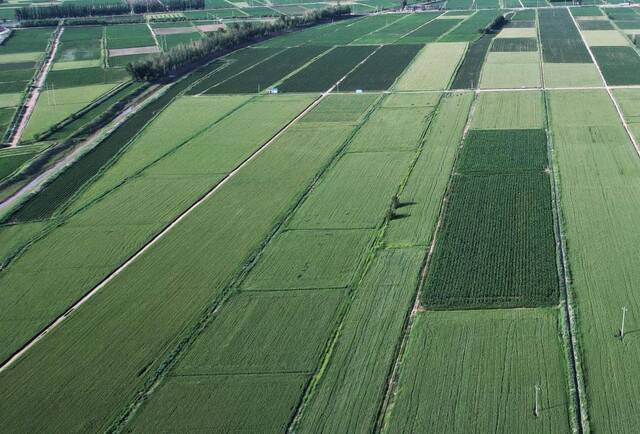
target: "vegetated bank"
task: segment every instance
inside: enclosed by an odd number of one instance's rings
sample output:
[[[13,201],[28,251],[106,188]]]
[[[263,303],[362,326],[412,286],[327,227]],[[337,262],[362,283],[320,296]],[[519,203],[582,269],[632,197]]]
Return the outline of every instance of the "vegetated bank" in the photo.
[[[201,64],[207,61],[248,44],[272,37],[292,30],[309,26],[334,19],[348,17],[351,13],[351,6],[338,6],[309,12],[302,16],[296,17],[282,16],[273,22],[232,24],[228,30],[217,32],[207,38],[187,44],[178,46],[159,55],[139,60],[128,65],[127,69],[134,79],[140,81],[144,80],[149,81],[157,80]]]

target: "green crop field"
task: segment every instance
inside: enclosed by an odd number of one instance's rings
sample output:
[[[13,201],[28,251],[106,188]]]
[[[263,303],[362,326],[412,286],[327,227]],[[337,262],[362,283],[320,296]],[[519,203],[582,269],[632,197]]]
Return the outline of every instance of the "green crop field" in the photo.
[[[640,271],[637,249],[640,244],[640,50],[640,8],[617,1],[449,0],[432,4],[386,0],[357,0],[328,11],[335,4],[313,0],[161,2],[147,4],[148,13],[129,13],[113,0],[37,3],[41,14],[72,15],[55,19],[9,22],[10,35],[0,46],[0,432],[459,433],[636,433],[640,382],[636,374]],[[123,15],[94,16],[107,3]],[[2,9],[29,8],[29,3],[10,0]]]

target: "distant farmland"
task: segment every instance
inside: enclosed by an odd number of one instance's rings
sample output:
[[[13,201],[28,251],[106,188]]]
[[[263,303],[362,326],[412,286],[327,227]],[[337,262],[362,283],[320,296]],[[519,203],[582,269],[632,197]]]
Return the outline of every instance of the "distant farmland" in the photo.
[[[90,432],[573,433],[635,433],[640,425],[638,359],[640,244],[640,8],[611,2],[577,5],[539,0],[447,0],[437,11],[386,0],[359,0],[351,5],[353,14],[289,28],[282,24],[329,4],[290,1],[248,2],[209,0],[185,11],[164,0],[146,11],[110,17],[72,17],[16,29],[0,47],[0,307],[0,419],[6,432]],[[166,70],[160,80],[134,81],[136,61],[191,54],[211,41],[226,41],[225,49]],[[263,29],[251,42],[225,40],[251,27]],[[10,1],[2,10],[23,7]]]

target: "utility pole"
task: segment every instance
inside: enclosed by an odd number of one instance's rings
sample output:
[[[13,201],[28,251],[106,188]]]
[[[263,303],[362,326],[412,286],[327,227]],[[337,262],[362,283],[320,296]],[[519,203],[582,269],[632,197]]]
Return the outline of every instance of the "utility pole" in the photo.
[[[622,318],[620,332],[620,338],[622,339],[624,338],[624,334],[625,318],[627,310],[628,310],[626,306],[622,307]]]
[[[539,415],[539,398],[540,386],[536,384],[535,387],[535,404],[534,413],[535,417],[538,417]]]

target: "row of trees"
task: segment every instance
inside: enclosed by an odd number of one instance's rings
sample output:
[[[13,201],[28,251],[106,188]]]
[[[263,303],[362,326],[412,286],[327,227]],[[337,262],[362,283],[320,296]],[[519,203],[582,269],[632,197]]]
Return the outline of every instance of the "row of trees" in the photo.
[[[252,42],[263,39],[297,28],[304,27],[350,14],[352,9],[348,6],[337,6],[309,12],[302,16],[282,16],[273,22],[246,22],[241,24],[235,23],[225,30],[213,33],[207,38],[178,46],[164,53],[140,60],[127,65],[127,69],[134,79],[140,81],[151,81],[159,79],[179,70],[221,55],[234,49]]]
[[[195,9],[203,9],[205,5],[205,0],[165,0],[162,2],[155,0],[142,0],[140,1],[135,1],[130,4],[123,3],[117,4],[91,4],[63,3],[58,5],[46,6],[26,6],[16,10],[15,15],[18,20],[38,20],[60,18],[92,17],[101,16],[124,15],[132,13],[160,12]]]

